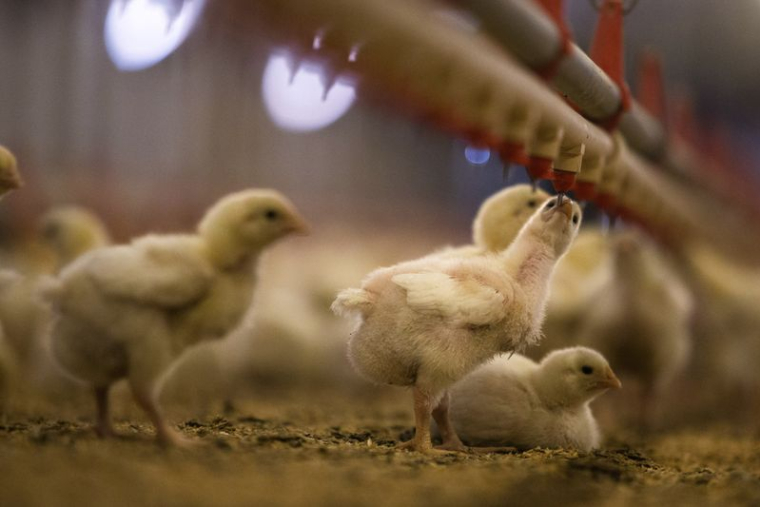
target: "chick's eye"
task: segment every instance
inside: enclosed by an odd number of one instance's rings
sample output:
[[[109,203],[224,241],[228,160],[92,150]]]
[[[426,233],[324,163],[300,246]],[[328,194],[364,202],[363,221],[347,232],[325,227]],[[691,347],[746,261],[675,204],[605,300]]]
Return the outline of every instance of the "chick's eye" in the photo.
[[[573,215],[572,220],[573,224],[578,224],[579,220],[579,219],[578,215]]]
[[[530,200],[527,202],[527,206],[531,208],[533,208],[535,207],[537,203],[536,200]]]
[[[556,201],[554,200],[550,200],[547,205],[547,209],[550,209],[554,207],[556,203]]]
[[[279,214],[276,210],[270,209],[265,211],[264,215],[267,220],[273,221],[279,218]]]
[[[589,375],[593,373],[593,368],[590,366],[585,365],[581,367],[582,374]]]

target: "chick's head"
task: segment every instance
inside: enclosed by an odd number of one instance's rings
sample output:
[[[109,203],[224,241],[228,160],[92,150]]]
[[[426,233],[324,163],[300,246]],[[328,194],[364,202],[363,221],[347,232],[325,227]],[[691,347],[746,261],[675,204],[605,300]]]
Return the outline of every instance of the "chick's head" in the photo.
[[[199,234],[212,244],[232,248],[251,250],[260,249],[289,234],[306,234],[308,230],[307,224],[290,201],[278,192],[271,190],[252,189],[239,192],[224,197],[207,212],[199,226]]]
[[[18,188],[22,185],[21,179],[18,172],[16,159],[12,153],[1,145],[0,148],[0,197],[11,190]]]
[[[548,380],[557,399],[561,399],[569,405],[583,403],[594,398],[610,388],[619,389],[622,385],[604,357],[594,350],[583,347],[572,347],[551,352],[541,362],[542,373]]]
[[[529,234],[538,241],[549,247],[557,258],[565,253],[578,233],[581,223],[582,214],[579,204],[565,197],[560,205],[556,196],[545,201],[543,205],[533,214],[521,233]]]
[[[550,196],[540,188],[535,190],[529,185],[522,184],[509,187],[489,197],[481,206],[473,224],[473,240],[476,245],[489,251],[497,252],[506,249],[518,233],[520,229],[534,213]]]

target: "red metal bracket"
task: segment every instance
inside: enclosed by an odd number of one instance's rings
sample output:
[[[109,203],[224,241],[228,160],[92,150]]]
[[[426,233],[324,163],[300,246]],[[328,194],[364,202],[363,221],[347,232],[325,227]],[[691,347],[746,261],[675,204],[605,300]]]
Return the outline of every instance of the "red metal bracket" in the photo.
[[[529,157],[524,144],[506,141],[504,141],[499,148],[499,152],[501,159],[522,166],[528,166],[529,162]]]
[[[533,181],[548,180],[553,179],[553,160],[548,158],[537,156],[530,156],[526,169],[530,177]]]
[[[597,194],[596,189],[596,184],[593,182],[576,180],[571,190],[572,190],[575,196],[576,200],[581,201],[591,201],[595,198]]]
[[[661,59],[658,54],[651,50],[645,50],[640,57],[639,62],[637,90],[637,98],[642,107],[660,121],[663,125],[667,125],[668,119],[666,104],[666,98]]]
[[[555,169],[554,169],[551,176],[552,184],[555,190],[560,193],[566,193],[572,189],[575,183],[577,173]]]
[[[615,196],[609,193],[602,192],[597,194],[594,202],[598,207],[610,216],[613,216],[617,215],[618,206],[617,205],[617,200]]]
[[[599,17],[590,53],[591,58],[610,78],[618,86],[621,96],[621,103],[619,109],[610,117],[598,123],[608,131],[616,130],[623,114],[630,109],[631,103],[630,91],[625,81],[624,73],[623,28],[624,7],[623,0],[604,0],[599,10]]]
[[[550,80],[557,72],[562,61],[570,52],[572,47],[572,35],[564,19],[564,0],[535,0],[547,13],[552,18],[560,32],[561,44],[559,51],[552,60],[541,68],[535,70],[539,76],[546,80]]]

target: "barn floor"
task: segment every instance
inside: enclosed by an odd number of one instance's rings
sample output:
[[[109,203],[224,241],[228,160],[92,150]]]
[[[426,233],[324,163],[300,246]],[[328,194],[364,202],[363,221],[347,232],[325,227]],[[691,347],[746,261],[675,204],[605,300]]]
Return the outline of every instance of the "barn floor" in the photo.
[[[587,454],[570,451],[534,450],[522,453],[477,455],[448,454],[431,457],[393,450],[393,441],[412,427],[409,401],[404,391],[381,391],[364,397],[323,392],[271,394],[204,417],[186,418],[178,427],[197,444],[187,449],[163,449],[152,441],[152,429],[132,406],[124,408],[115,415],[121,438],[103,441],[95,437],[85,411],[65,418],[43,409],[10,412],[0,419],[0,505],[109,505],[411,505],[572,504],[619,505],[677,504],[760,505],[760,434],[716,424],[706,429],[680,428],[643,437],[623,434],[611,435],[604,450]]]

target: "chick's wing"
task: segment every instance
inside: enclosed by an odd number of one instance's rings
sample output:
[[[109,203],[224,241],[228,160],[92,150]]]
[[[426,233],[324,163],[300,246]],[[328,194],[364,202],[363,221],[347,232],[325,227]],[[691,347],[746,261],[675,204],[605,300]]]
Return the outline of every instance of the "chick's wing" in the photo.
[[[495,288],[471,278],[465,279],[458,279],[444,273],[431,272],[397,274],[391,278],[392,282],[406,290],[407,303],[410,308],[419,313],[443,317],[454,325],[462,326],[467,325],[481,326],[495,323],[504,317],[505,296]]]
[[[163,307],[168,309],[186,306],[201,298],[209,290],[213,277],[213,271],[211,267],[200,254],[196,243],[192,237],[170,237],[148,236],[128,245],[101,250],[90,262],[89,277],[102,292],[110,296],[130,300],[138,303]]]

